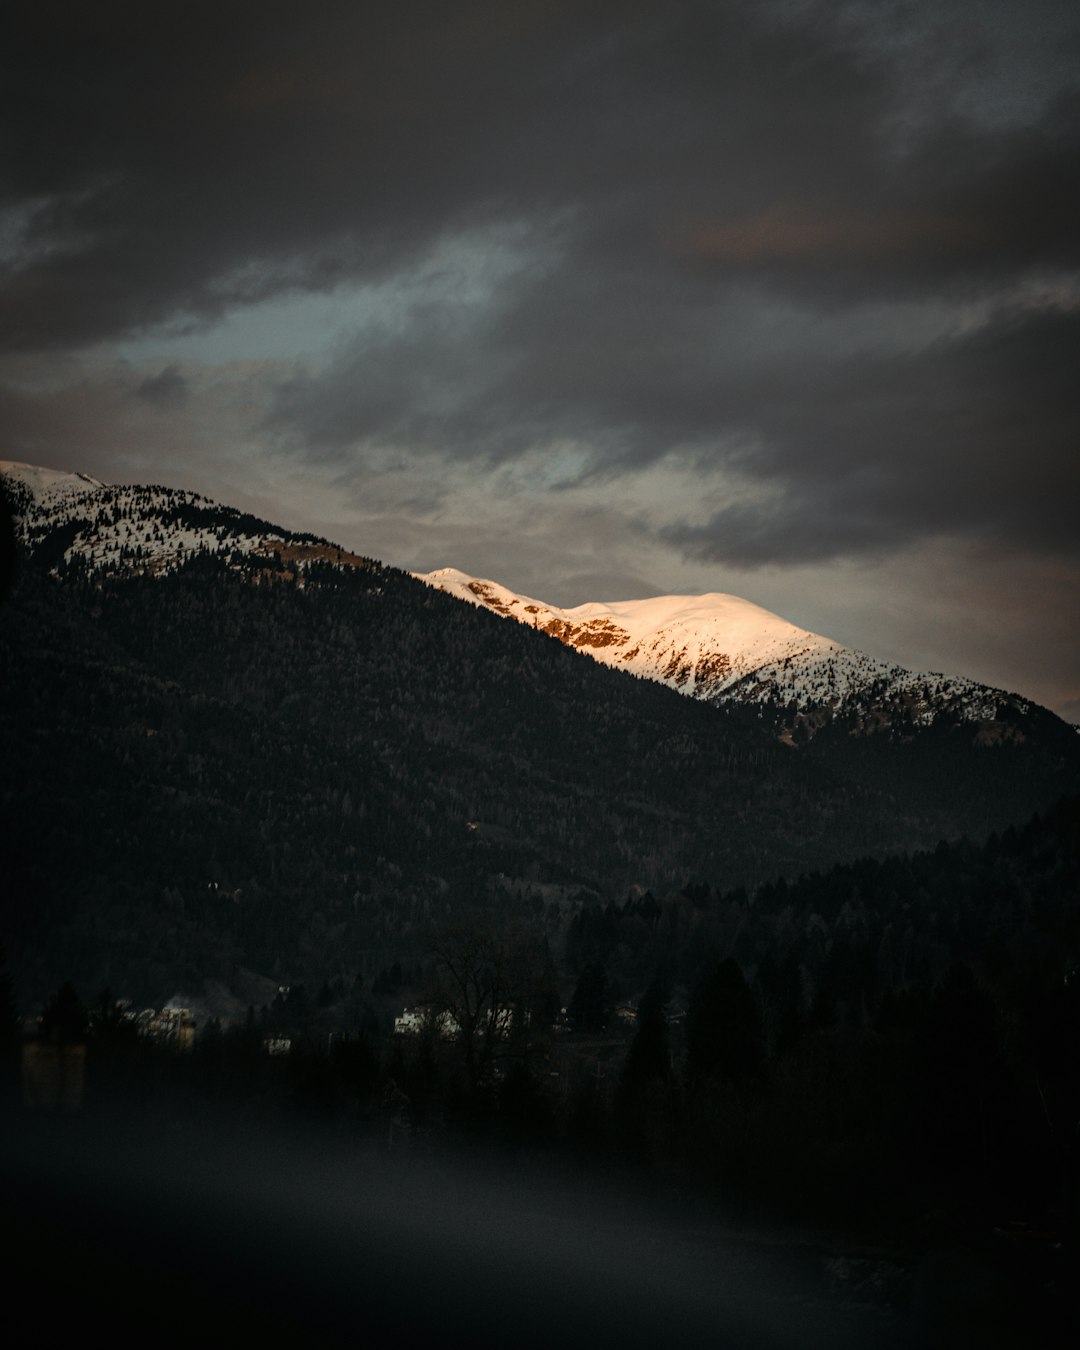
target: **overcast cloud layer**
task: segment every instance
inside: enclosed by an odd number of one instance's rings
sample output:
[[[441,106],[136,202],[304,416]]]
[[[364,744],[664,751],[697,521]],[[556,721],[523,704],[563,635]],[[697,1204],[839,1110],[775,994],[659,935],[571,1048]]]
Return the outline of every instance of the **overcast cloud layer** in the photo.
[[[983,0],[738,4],[525,0],[464,3],[101,4],[15,4],[0,60],[0,408],[6,457],[197,488],[330,535],[403,566],[461,565],[556,602],[714,588],[747,595],[810,627],[915,666],[933,665],[1020,689],[1080,718],[1080,532],[1075,525],[1080,394],[1080,25],[1072,4]]]

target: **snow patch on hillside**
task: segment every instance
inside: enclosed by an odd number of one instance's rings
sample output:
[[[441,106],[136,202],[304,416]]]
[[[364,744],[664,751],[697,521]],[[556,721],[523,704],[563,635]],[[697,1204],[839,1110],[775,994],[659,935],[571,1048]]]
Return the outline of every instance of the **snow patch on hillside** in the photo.
[[[90,571],[163,573],[174,569],[196,554],[267,556],[284,548],[296,537],[195,493],[158,486],[110,486],[86,475],[68,473],[14,462],[0,461],[0,471],[12,497],[17,528],[24,546],[31,554],[52,541],[57,551],[52,566],[82,561]]]
[[[64,472],[18,462],[0,460],[0,475],[10,482],[22,487],[42,509],[61,505],[105,487],[104,483],[88,475]]]

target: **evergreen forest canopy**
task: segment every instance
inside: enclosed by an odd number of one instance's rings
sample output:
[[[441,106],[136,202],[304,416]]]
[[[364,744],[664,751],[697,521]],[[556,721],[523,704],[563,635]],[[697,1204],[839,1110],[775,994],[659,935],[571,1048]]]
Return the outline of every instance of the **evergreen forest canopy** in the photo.
[[[89,1037],[94,1102],[193,1111],[196,1122],[208,1106],[258,1108],[252,1119],[316,1121],[376,1146],[439,1148],[456,1140],[660,1173],[757,1213],[862,1227],[917,1248],[946,1231],[995,1235],[978,1260],[1004,1280],[993,1305],[1009,1325],[1003,1344],[1023,1344],[1033,1315],[1048,1325],[1069,1306],[1068,1246],[1075,1240],[1080,1092],[1074,1051],[1080,1019],[1080,799],[1068,800],[1019,829],[905,858],[865,860],[747,894],[692,886],[663,898],[583,906],[570,923],[562,962],[546,961],[543,916],[497,924],[477,913],[433,930],[426,971],[381,971],[360,1008],[340,982],[306,994],[300,987],[229,1030],[210,1024],[188,1058],[141,1043],[106,995],[88,1011],[68,984],[47,1007],[40,1032],[60,1044]],[[373,1010],[421,991],[457,1019],[462,1034],[445,1040],[434,1018],[416,1038],[384,1035]],[[499,1005],[516,1013],[504,1036],[484,1036],[478,1024]],[[261,1049],[265,1035],[292,1038],[292,1054],[275,1062]],[[618,1006],[628,989],[641,990],[628,1026]],[[567,1022],[552,1025],[553,1011],[570,988]]]
[[[924,846],[965,833],[977,838],[1031,814],[1077,782],[1076,746],[1052,734],[976,746],[970,725],[941,721],[924,734],[853,738],[839,728],[799,750],[778,744],[767,722],[752,710],[701,705],[648,682],[606,669],[555,641],[458,602],[374,561],[346,567],[314,561],[301,570],[281,557],[196,553],[175,572],[98,574],[50,555],[29,559],[2,617],[5,873],[14,880],[8,939],[23,997],[40,999],[64,977],[150,999],[252,969],[285,982],[369,978],[396,958],[415,959],[426,950],[431,927],[464,910],[537,914],[559,935],[584,898],[621,899],[634,887],[666,892],[692,881],[722,888],[793,878],[841,859]]]

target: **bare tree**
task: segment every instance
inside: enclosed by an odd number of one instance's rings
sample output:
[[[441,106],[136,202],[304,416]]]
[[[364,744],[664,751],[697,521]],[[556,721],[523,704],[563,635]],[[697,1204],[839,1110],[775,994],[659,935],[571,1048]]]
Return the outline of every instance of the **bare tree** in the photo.
[[[465,921],[443,928],[433,942],[437,985],[432,1002],[440,1014],[448,1014],[457,1029],[455,1038],[460,1048],[469,1086],[473,1091],[490,1080],[496,1059],[526,1056],[542,1026],[541,1007],[550,985],[551,961],[543,937],[522,925],[503,927],[490,920]]]

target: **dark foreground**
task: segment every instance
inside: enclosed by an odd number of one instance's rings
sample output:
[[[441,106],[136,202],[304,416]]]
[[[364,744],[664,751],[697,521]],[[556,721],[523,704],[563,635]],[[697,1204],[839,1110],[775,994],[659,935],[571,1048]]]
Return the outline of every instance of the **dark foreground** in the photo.
[[[401,1156],[312,1133],[256,1131],[252,1117],[69,1119],[18,1113],[7,1117],[1,1168],[9,1237],[15,1241],[5,1319],[11,1345],[52,1345],[104,1335],[112,1345],[509,1346],[849,1347],[969,1344],[983,1346],[1068,1344],[1061,1251],[1018,1253],[1003,1234],[998,1249],[955,1239],[926,1251],[861,1249],[817,1236],[740,1231],[692,1202],[610,1185],[576,1170],[541,1170],[502,1158]]]

